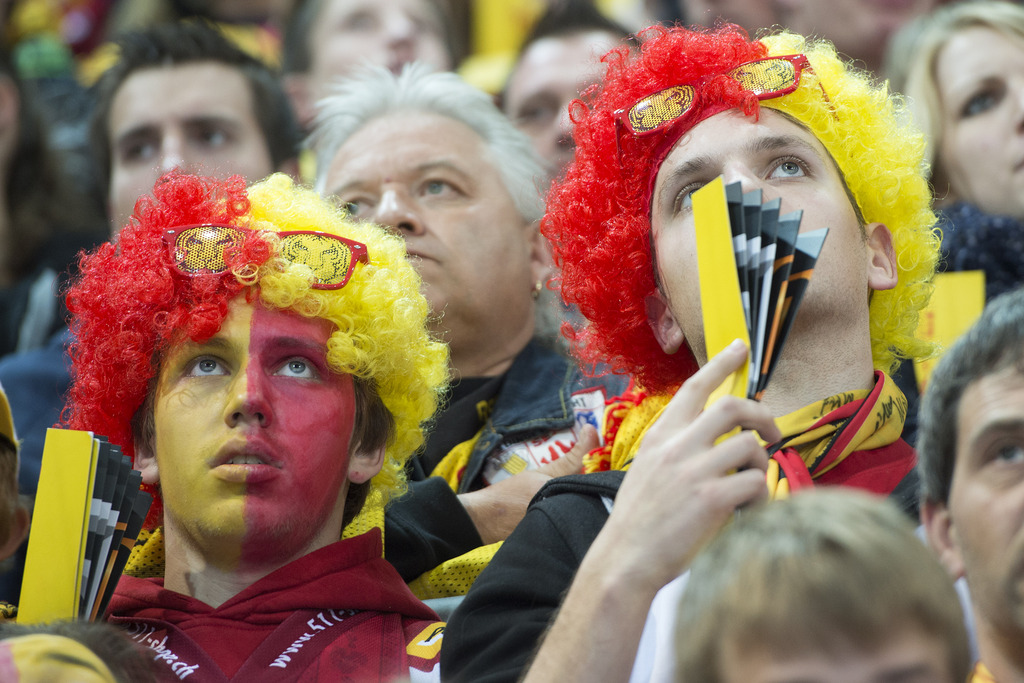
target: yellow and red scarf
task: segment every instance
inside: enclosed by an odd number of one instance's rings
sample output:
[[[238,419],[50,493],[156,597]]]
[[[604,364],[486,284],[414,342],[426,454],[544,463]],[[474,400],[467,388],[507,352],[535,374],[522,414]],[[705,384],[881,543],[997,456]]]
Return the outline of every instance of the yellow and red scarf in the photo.
[[[876,370],[873,389],[847,392],[830,397],[778,418],[776,422],[784,436],[780,442],[767,446],[771,457],[766,479],[772,498],[783,498],[793,491],[819,483],[851,485],[884,494],[890,493],[914,466],[914,451],[899,438],[906,418],[907,402],[901,391],[885,373]],[[584,460],[584,471],[628,470],[646,431],[660,416],[671,398],[670,394],[647,395],[643,390],[634,387],[608,407],[605,418],[605,445],[587,455]]]

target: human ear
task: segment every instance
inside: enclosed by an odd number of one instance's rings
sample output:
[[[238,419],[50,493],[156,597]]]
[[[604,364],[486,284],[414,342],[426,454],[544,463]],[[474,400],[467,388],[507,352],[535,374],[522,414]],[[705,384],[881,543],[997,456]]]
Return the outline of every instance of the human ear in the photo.
[[[684,342],[684,335],[663,295],[659,290],[656,290],[645,298],[645,305],[648,322],[658,343],[666,354],[673,354],[677,352]]]
[[[897,261],[890,231],[883,223],[871,223],[864,228],[867,257],[867,270],[869,289],[877,291],[886,290],[894,288],[898,282],[898,272]]]
[[[149,485],[154,485],[159,483],[159,477],[157,460],[149,445],[139,445],[136,449],[134,459],[134,468],[142,473],[142,482]]]
[[[964,576],[964,567],[956,530],[948,509],[944,504],[926,501],[921,508],[921,518],[924,525],[927,539],[930,546],[951,576],[955,580]]]
[[[348,471],[348,480],[353,484],[362,484],[368,481],[381,470],[385,453],[385,447],[383,446],[368,452],[362,451],[352,453],[349,460]]]
[[[540,232],[536,223],[531,223],[528,227],[529,256],[532,280],[531,284],[539,283],[546,284],[551,277],[554,269],[554,263],[549,242]]]

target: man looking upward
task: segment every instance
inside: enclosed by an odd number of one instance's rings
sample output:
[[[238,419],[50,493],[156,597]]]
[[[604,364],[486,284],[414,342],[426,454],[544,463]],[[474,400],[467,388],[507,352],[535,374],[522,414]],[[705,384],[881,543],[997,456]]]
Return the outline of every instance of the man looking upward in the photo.
[[[440,630],[432,611],[414,598],[384,558],[378,530],[341,532],[369,498],[379,506],[404,487],[404,462],[422,441],[421,423],[432,415],[447,372],[445,348],[430,339],[425,326],[428,308],[400,241],[371,226],[353,224],[311,191],[297,188],[279,174],[247,190],[240,176],[223,181],[173,174],[160,180],[115,244],[105,244],[83,261],[81,279],[71,288],[73,381],[66,418],[69,427],[102,433],[123,446],[163,502],[151,515],[152,534],[136,554],[110,605],[110,619],[159,652],[157,659],[191,680],[224,681],[290,673],[297,680],[389,680],[433,671]]]
[[[609,471],[548,485],[452,618],[443,668],[455,680],[511,680],[520,676],[571,583],[572,587],[531,671],[540,680],[622,680],[627,676],[651,598],[684,570],[700,546],[743,504],[817,485],[849,485],[914,502],[914,451],[900,439],[907,403],[888,375],[901,357],[914,357],[929,349],[914,337],[919,310],[927,301],[938,248],[927,185],[920,171],[924,137],[904,124],[898,100],[837,57],[831,45],[786,33],[754,41],[735,26],[715,30],[651,29],[636,56],[622,49],[606,58],[609,72],[586,106],[576,108],[576,159],[551,192],[543,225],[562,270],[562,294],[589,321],[575,336],[581,354],[631,371],[642,389],[623,401],[607,447],[590,455],[588,468]],[[726,398],[703,410],[709,396],[747,357],[741,344],[708,358],[699,296],[692,193],[719,176],[781,202],[781,211],[803,210],[802,231],[830,228],[813,277],[762,402]],[[717,445],[717,439],[738,427],[741,431]]]

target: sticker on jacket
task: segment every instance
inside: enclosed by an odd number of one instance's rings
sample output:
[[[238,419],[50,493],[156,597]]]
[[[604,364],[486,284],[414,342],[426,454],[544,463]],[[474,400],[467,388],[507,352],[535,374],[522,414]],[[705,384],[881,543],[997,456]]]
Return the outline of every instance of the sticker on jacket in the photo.
[[[600,439],[603,433],[605,405],[605,393],[602,387],[578,391],[571,396],[571,405],[574,415],[573,426],[569,429],[551,433],[526,441],[505,445],[489,457],[483,468],[482,476],[487,486],[529,469],[535,469],[555,461],[570,451],[577,440],[579,433],[585,425],[592,425],[597,431]]]

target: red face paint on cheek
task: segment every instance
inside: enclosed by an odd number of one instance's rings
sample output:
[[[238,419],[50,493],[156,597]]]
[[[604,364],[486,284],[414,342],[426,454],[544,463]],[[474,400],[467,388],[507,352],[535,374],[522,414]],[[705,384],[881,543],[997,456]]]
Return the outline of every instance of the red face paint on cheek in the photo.
[[[326,362],[326,345],[333,327],[325,321],[256,306],[252,317],[247,368],[246,442],[252,453],[280,471],[264,477],[258,466],[248,479],[244,513],[247,532],[242,551],[242,562],[257,564],[285,555],[296,556],[340,538],[355,401],[351,377],[333,372]]]

